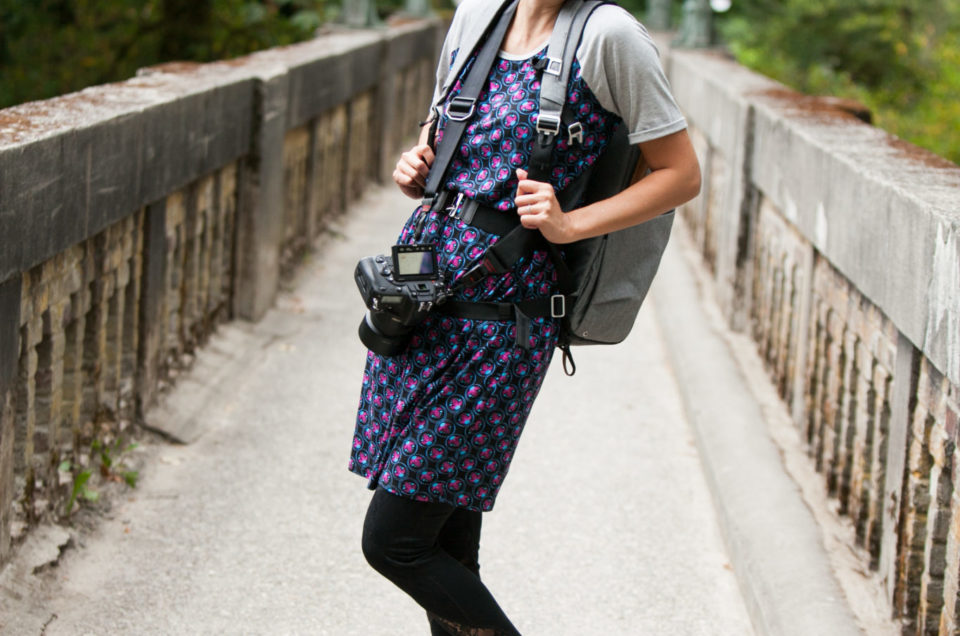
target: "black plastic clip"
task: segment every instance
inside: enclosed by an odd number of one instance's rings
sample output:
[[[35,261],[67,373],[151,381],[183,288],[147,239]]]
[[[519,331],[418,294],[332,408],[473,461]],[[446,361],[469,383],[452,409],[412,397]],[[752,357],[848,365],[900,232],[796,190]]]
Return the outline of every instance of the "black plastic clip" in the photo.
[[[450,100],[446,108],[447,117],[451,120],[461,122],[466,120],[473,116],[476,102],[476,99],[457,96]]]

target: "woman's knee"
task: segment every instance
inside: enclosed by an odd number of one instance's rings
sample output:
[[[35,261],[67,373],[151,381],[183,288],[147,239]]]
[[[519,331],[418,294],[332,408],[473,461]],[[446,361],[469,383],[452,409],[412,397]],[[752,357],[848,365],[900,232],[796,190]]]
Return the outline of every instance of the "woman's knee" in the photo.
[[[376,495],[365,519],[362,535],[361,548],[368,563],[381,574],[387,575],[412,570],[428,558],[435,539],[429,536],[421,536],[415,530],[419,524],[413,523],[391,508],[392,500],[383,500],[384,495],[380,495],[381,502]]]
[[[396,532],[389,524],[375,524],[367,523],[364,527],[361,546],[364,555],[369,564],[381,573],[385,570],[402,570],[414,568],[430,557],[435,548],[432,542],[424,538]]]
[[[388,551],[387,544],[379,534],[369,527],[370,523],[366,523],[362,535],[361,547],[363,555],[370,566],[379,572],[383,572],[389,568]]]

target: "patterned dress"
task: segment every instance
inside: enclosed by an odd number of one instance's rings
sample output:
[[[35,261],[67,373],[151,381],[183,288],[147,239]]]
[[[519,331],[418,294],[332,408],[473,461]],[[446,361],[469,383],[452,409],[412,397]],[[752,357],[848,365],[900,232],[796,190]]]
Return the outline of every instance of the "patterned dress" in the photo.
[[[368,351],[349,469],[367,479],[370,489],[379,486],[392,493],[422,501],[442,502],[473,510],[490,511],[511,464],[526,421],[552,357],[559,333],[558,321],[548,318],[533,319],[526,348],[516,343],[514,321],[471,320],[432,314],[415,329],[406,352],[389,358]],[[494,63],[487,86],[478,99],[476,112],[446,173],[446,188],[515,216],[516,169],[528,167],[537,117],[540,81],[537,63],[547,47],[528,57],[502,55]],[[579,63],[574,63],[568,88],[568,100],[583,128],[583,142],[571,145],[562,137],[555,150],[551,183],[558,191],[571,182],[600,155],[620,117],[604,109],[581,78]],[[400,244],[432,243],[437,246],[438,268],[448,283],[455,282],[480,261],[497,236],[467,225],[441,211],[433,211],[421,222],[422,236],[415,236],[418,217],[416,210],[399,235]],[[548,296],[556,290],[554,270],[545,251],[520,259],[511,270],[460,290],[455,298],[480,301],[513,301]],[[454,85],[449,98],[460,94],[460,81]],[[438,125],[438,141],[447,120],[443,116]]]

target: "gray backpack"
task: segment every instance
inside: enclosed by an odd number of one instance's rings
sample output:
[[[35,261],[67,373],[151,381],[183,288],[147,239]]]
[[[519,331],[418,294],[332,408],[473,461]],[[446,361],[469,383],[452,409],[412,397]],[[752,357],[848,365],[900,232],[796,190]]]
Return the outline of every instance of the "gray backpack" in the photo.
[[[669,237],[674,216],[672,211],[639,225],[563,247],[563,260],[570,274],[569,288],[561,290],[575,299],[568,305],[564,322],[563,345],[616,344],[627,338],[656,272]],[[565,2],[548,47],[547,59],[562,60],[559,74],[544,73],[541,84],[540,119],[565,123],[564,106],[570,70],[587,18],[602,2],[598,0],[572,1]],[[586,203],[610,197],[628,187],[638,171],[646,172],[639,148],[629,143],[625,127],[621,124],[598,161],[581,179],[563,192],[561,204],[576,202],[582,193]],[[560,252],[554,247],[552,255]]]
[[[567,309],[564,338],[569,345],[615,344],[624,340],[629,333],[656,273],[671,232],[674,215],[672,210],[641,224],[598,237],[583,240],[564,248],[565,260],[576,287],[571,292],[576,299]],[[586,203],[610,197],[629,186],[635,174],[645,168],[639,148],[628,143],[626,131],[620,126],[607,149],[593,168],[586,190]]]

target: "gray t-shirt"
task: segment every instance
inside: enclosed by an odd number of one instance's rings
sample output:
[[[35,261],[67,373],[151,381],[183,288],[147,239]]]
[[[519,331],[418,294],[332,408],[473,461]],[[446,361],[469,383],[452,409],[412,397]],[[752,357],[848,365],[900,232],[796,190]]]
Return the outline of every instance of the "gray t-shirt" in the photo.
[[[605,109],[620,116],[628,126],[630,143],[641,143],[686,129],[686,122],[670,91],[669,83],[661,66],[658,52],[647,30],[626,10],[616,5],[602,5],[595,10],[586,24],[575,58],[580,62],[582,78]],[[444,43],[437,71],[437,82],[434,95],[434,106],[448,84],[453,81],[469,55],[459,55],[451,67],[452,53],[460,49],[471,50],[501,3],[488,0],[464,0],[456,12]]]

